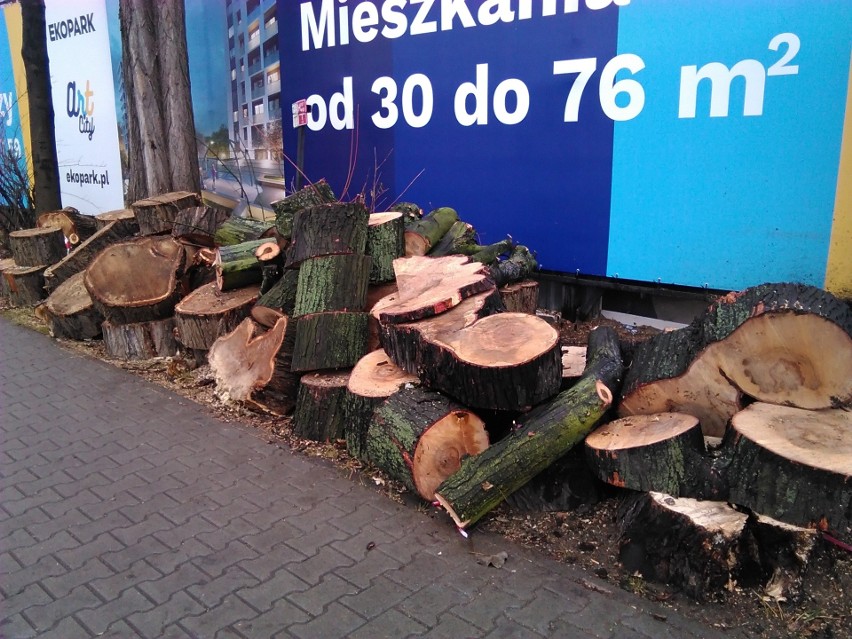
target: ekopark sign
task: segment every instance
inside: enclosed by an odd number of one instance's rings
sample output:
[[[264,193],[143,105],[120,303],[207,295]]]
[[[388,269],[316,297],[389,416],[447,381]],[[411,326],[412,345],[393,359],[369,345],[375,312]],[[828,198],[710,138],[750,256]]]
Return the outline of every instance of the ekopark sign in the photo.
[[[740,288],[760,281],[795,280],[823,286],[836,244],[852,252],[852,239],[832,226],[836,205],[843,219],[850,214],[839,201],[841,143],[849,82],[852,4],[845,0],[807,1],[725,0],[698,3],[669,0],[388,0],[278,2],[279,46],[284,68],[281,103],[306,99],[308,110],[304,171],[311,180],[326,176],[338,192],[348,180],[352,191],[378,189],[425,207],[452,206],[478,229],[484,244],[508,235],[535,250],[544,269],[715,288]],[[296,149],[296,131],[285,127],[285,152]]]

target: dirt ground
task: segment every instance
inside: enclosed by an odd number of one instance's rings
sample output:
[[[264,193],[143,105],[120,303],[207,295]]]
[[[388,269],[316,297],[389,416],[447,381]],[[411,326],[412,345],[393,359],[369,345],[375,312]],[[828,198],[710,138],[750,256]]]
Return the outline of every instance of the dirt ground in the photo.
[[[837,639],[852,637],[852,554],[820,539],[804,581],[799,601],[777,601],[755,586],[732,584],[723,592],[709,594],[707,601],[699,602],[664,584],[652,583],[624,568],[618,558],[619,523],[618,508],[628,492],[598,485],[563,511],[524,513],[504,504],[484,518],[477,526],[542,552],[560,561],[576,565],[589,573],[582,586],[603,592],[620,587],[657,602],[686,616],[739,637]],[[296,439],[291,433],[289,419],[275,418],[239,407],[223,405],[215,396],[213,380],[207,367],[194,368],[180,356],[140,362],[115,361],[107,357],[100,341],[78,342],[58,340],[66,348],[107,361],[197,402],[225,421],[242,423],[254,429],[271,444],[285,446],[304,454],[329,460],[345,472],[395,499],[417,507],[418,500],[375,468],[365,467],[347,454],[345,443],[320,444]],[[596,325],[607,324],[615,328],[624,342],[635,343],[649,337],[656,330],[645,327],[627,326],[600,317],[594,321],[575,324],[560,320],[559,327],[563,345],[585,345],[588,333]],[[33,315],[31,309],[8,309],[0,300],[0,315],[46,334],[46,329]],[[442,512],[432,509],[431,516],[443,517]]]

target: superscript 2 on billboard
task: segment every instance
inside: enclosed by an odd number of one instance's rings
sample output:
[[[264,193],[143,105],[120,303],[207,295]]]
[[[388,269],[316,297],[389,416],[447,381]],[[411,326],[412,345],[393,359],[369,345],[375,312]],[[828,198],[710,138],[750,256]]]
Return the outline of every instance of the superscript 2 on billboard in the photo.
[[[278,2],[283,105],[305,98],[309,106],[304,169],[309,178],[327,177],[338,192],[349,182],[349,195],[381,185],[386,191],[385,205],[401,194],[427,208],[450,205],[475,225],[483,242],[494,242],[508,234],[537,251],[544,269],[717,288],[737,288],[766,280],[794,280],[823,285],[829,255],[849,78],[852,4],[846,0],[770,2],[766,0],[680,2],[673,0],[361,0]],[[285,150],[295,159],[296,131],[286,127]]]

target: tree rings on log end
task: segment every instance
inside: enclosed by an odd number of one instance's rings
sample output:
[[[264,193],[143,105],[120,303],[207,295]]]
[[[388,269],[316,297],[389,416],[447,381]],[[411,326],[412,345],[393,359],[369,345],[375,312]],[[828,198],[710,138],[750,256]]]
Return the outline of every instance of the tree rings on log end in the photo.
[[[101,334],[101,324],[104,318],[94,307],[90,296],[84,285],[84,272],[81,271],[69,278],[57,287],[41,307],[44,318],[49,325],[51,334],[55,337],[78,340],[93,339]]]

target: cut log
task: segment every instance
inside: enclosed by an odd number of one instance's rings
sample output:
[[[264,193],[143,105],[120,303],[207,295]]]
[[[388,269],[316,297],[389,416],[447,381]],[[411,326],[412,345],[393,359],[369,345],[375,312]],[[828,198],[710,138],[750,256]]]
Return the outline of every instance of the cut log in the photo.
[[[393,212],[401,212],[404,218],[406,227],[415,222],[423,217],[423,210],[418,204],[410,202],[397,202],[388,209]]]
[[[148,236],[120,242],[108,246],[97,255],[86,270],[84,281],[95,306],[113,325],[143,322],[171,318],[180,295],[179,281],[184,271],[186,255],[182,246],[169,236],[162,237]]]
[[[292,418],[293,434],[302,439],[324,442],[333,441],[344,437],[345,417],[344,409],[347,385],[350,371],[310,373],[301,377],[295,408]]]
[[[97,223],[93,217],[81,214],[78,210],[72,207],[66,207],[60,210],[43,213],[39,217],[36,224],[38,228],[57,227],[61,228],[64,235],[72,246],[84,241],[97,231]]]
[[[508,259],[500,261],[496,265],[492,266],[489,272],[492,278],[499,287],[524,280],[525,282],[538,268],[538,264],[534,257],[526,246],[518,245],[513,248],[511,254]]]
[[[365,308],[371,311],[380,300],[386,297],[395,295],[399,292],[394,280],[384,284],[376,284],[368,286],[366,303]],[[368,322],[368,344],[367,351],[370,352],[381,348],[380,325],[378,318],[370,311]]]
[[[589,338],[589,361],[584,375],[574,387],[557,395],[553,400],[537,407],[519,420],[522,426],[481,454],[465,460],[458,471],[439,486],[435,496],[460,528],[464,528],[475,523],[515,491],[548,467],[584,438],[597,424],[607,412],[617,391],[624,369],[617,336],[609,327],[599,327],[591,332]]]
[[[369,212],[361,202],[355,202],[320,205],[302,209],[296,213],[293,223],[292,242],[288,250],[286,266],[293,269],[307,259],[329,255],[352,254],[364,254],[366,246]]]
[[[538,299],[539,285],[537,281],[528,279],[506,285],[499,289],[499,292],[507,311],[535,315],[538,305]]]
[[[784,523],[763,515],[750,514],[748,524],[757,545],[764,593],[775,601],[799,601],[805,593],[802,588],[804,576],[814,554],[819,537],[816,529],[799,527]]]
[[[276,262],[280,262],[279,258],[282,257],[282,252],[277,242],[273,241],[266,241],[258,246],[255,250],[255,255],[260,262],[265,263],[264,266],[272,264],[277,266]]]
[[[221,209],[205,206],[193,206],[179,211],[176,215],[172,229],[172,236],[180,242],[197,246],[211,247],[215,245],[214,235],[219,227],[229,218],[229,214]]]
[[[755,402],[733,417],[732,461],[728,469],[730,488],[729,500],[757,512],[793,525],[831,528],[844,538],[852,536],[852,412],[840,408],[814,411]]]
[[[299,270],[287,269],[276,283],[258,299],[257,306],[276,310],[287,315],[292,315],[295,307],[299,274]]]
[[[370,274],[370,283],[385,283],[393,280],[395,276],[393,266],[394,260],[404,255],[404,243],[403,239],[404,225],[403,214],[399,212],[374,213],[369,216],[366,252],[372,259]]]
[[[10,306],[17,307],[33,306],[45,298],[47,294],[44,285],[44,276],[45,266],[18,266],[12,259],[0,266],[2,273],[2,281],[0,285],[2,289],[2,296],[9,300]]]
[[[645,578],[675,585],[691,596],[701,601],[712,599],[737,579],[738,573],[751,558],[747,549],[745,530],[748,517],[722,502],[700,501],[688,498],[677,498],[656,492],[636,496],[624,509],[619,554],[621,561],[630,572],[639,571]]]
[[[351,368],[366,352],[368,333],[368,313],[338,311],[305,315],[296,319],[296,334],[292,365],[292,371],[301,372],[329,369]]]
[[[567,379],[568,383],[572,382],[581,377],[586,365],[586,358],[587,348],[584,346],[562,346],[562,353],[563,385]]]
[[[459,220],[454,222],[449,229],[428,252],[429,257],[440,257],[455,254],[470,254],[468,251],[469,247],[477,245],[476,238],[476,233],[474,227],[468,223]]]
[[[121,232],[116,230],[118,222],[112,222],[102,227],[93,235],[79,244],[63,259],[47,268],[45,272],[45,286],[50,291],[54,290],[65,281],[77,273],[84,271],[97,255],[103,249],[126,238]]]
[[[282,267],[279,264],[274,263],[270,264],[265,264],[261,266],[262,278],[260,286],[260,294],[262,295],[266,293],[278,283],[282,277],[283,273]]]
[[[253,320],[262,327],[269,329],[274,327],[278,320],[289,316],[280,310],[266,307],[255,304],[251,310],[250,315]]]
[[[405,251],[405,256],[425,256],[430,250],[449,230],[459,219],[457,212],[453,209],[448,207],[442,207],[432,211],[418,220],[407,226],[404,233]]]
[[[486,265],[496,265],[498,258],[512,251],[515,245],[511,238],[507,238],[493,244],[484,246],[478,246],[474,252],[468,253],[471,261],[479,262]]]
[[[181,300],[175,307],[175,322],[177,337],[180,343],[189,348],[204,351],[208,350],[218,338],[232,331],[248,316],[259,294],[259,289],[256,285],[225,292],[219,291],[215,283],[211,283],[197,289]]]
[[[114,223],[113,230],[122,237],[129,238],[139,233],[139,224],[132,209],[118,209],[104,213],[94,217],[95,224],[98,230],[99,230],[110,224]]]
[[[417,387],[397,392],[375,410],[367,435],[367,456],[371,462],[427,501],[433,501],[436,487],[445,479],[457,471],[464,458],[481,453],[488,448],[488,437],[482,420],[475,414],[438,393]]]
[[[133,203],[132,207],[142,235],[151,235],[165,233],[171,233],[179,212],[183,209],[200,206],[202,202],[198,194],[186,191],[179,191],[159,195],[154,197],[140,200]]]
[[[101,324],[104,318],[95,308],[83,282],[85,273],[81,271],[68,278],[53,291],[42,306],[42,315],[49,327],[51,335],[57,338],[63,338],[77,340],[93,339],[101,335]]]
[[[309,185],[281,200],[275,202],[271,205],[276,217],[276,226],[279,234],[284,238],[290,239],[293,235],[294,216],[301,210],[313,206],[332,203],[336,201],[335,195],[324,178],[317,182]]]
[[[366,453],[367,433],[376,407],[407,384],[414,384],[418,382],[417,377],[407,373],[394,364],[383,350],[379,349],[369,353],[359,360],[352,371],[347,384],[347,397],[345,403],[345,411],[344,433],[349,453],[356,458],[366,462]]]
[[[214,263],[216,271],[216,279],[220,292],[261,283],[262,277],[262,264],[256,254],[257,249],[267,242],[266,238],[244,242],[236,245],[222,246],[217,249]]]
[[[366,303],[366,297],[369,281],[371,258],[365,255],[331,255],[307,260],[300,266],[297,291],[294,308],[293,317],[329,311],[364,311]]]
[[[126,324],[114,324],[108,320],[103,322],[102,327],[104,344],[107,355],[115,359],[132,360],[145,360],[157,357],[166,357],[175,355],[179,349],[174,336],[174,322],[172,317],[164,319]]]
[[[17,265],[23,267],[49,266],[58,262],[67,255],[64,236],[62,230],[57,227],[24,229],[10,232],[8,237],[10,250]]]
[[[670,495],[704,499],[727,499],[728,491],[725,470],[728,460],[707,455],[700,425],[695,417],[680,413],[662,413],[653,415],[632,416],[616,420],[600,427],[587,437],[585,443],[588,464],[600,480],[612,485],[633,490],[663,492]]]
[[[766,284],[723,298],[689,326],[672,332],[659,334],[637,347],[619,408],[620,416],[674,411],[692,414],[699,418],[706,435],[721,436],[728,421],[742,406],[742,393],[762,401],[811,409],[852,406],[852,308],[828,293],[810,286],[791,284]]]
[[[402,258],[394,261],[398,294],[394,299],[387,298],[381,301],[379,306],[373,308],[373,312],[381,323],[400,323],[411,322],[437,315],[446,311],[461,303],[465,298],[494,289],[493,282],[488,278],[486,268],[480,263],[470,262],[466,256],[448,256],[440,258],[414,257]]]
[[[248,241],[276,237],[277,233],[273,222],[256,220],[232,215],[221,224],[214,234],[214,241],[217,246],[223,246],[241,244]]]
[[[217,392],[223,401],[241,402],[280,415],[286,415],[294,408],[299,378],[291,373],[289,360],[292,352],[292,330],[288,330],[288,318],[282,317],[270,331],[260,333],[258,325],[248,317],[232,332],[219,338],[209,350],[208,360],[215,378]]]

